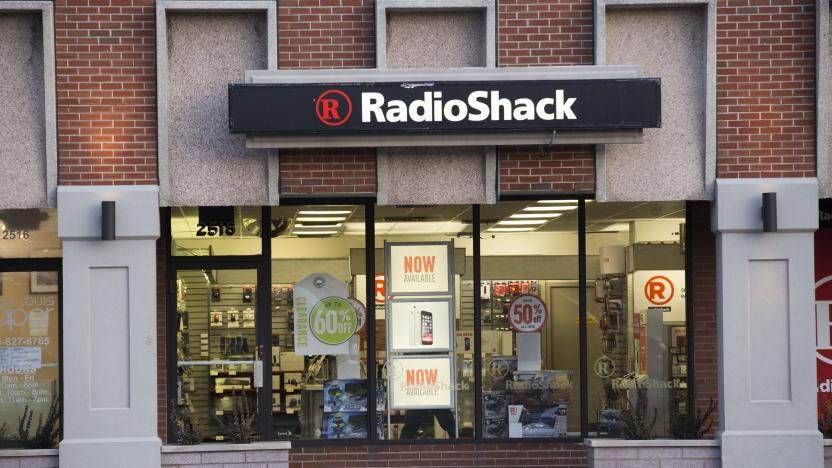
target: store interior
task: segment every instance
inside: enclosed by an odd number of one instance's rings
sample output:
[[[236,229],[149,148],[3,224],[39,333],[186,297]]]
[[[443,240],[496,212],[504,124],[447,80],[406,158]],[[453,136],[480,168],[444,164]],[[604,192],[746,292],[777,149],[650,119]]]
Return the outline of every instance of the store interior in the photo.
[[[230,419],[244,410],[253,415],[267,410],[258,394],[270,388],[272,439],[366,438],[373,429],[378,439],[435,439],[475,437],[475,404],[483,404],[482,438],[581,436],[581,372],[587,372],[588,434],[620,435],[621,414],[642,400],[657,411],[656,436],[671,434],[674,422],[687,416],[687,379],[684,284],[685,275],[684,202],[623,203],[586,203],[586,369],[581,369],[579,234],[578,200],[526,200],[480,206],[480,285],[474,284],[473,206],[374,206],[375,253],[374,298],[366,298],[366,208],[362,205],[311,205],[270,207],[270,286],[268,324],[259,322],[257,265],[202,268],[195,264],[176,266],[177,380],[174,414],[188,414],[201,429],[202,440],[229,440]],[[455,407],[450,410],[390,410],[387,391],[387,297],[385,293],[385,242],[448,242],[452,242]],[[367,328],[357,330],[352,362],[349,356],[295,354],[294,285],[311,275],[324,273],[343,283],[347,295],[375,308],[375,369],[367,368]],[[262,216],[260,207],[228,208],[222,217],[197,208],[171,208],[172,257],[224,257],[261,255]],[[513,331],[507,320],[513,298],[536,294],[546,306],[548,317],[537,335]],[[480,304],[482,369],[474,369],[475,301]],[[367,377],[372,371],[378,380],[375,423],[369,423]],[[272,358],[262,366],[272,385],[257,386],[255,366],[266,345]],[[475,372],[482,372],[482,400],[476,401]],[[257,343],[263,329],[270,330],[271,343]],[[220,223],[204,223],[210,217],[225,219]],[[513,420],[508,411],[520,407]]]

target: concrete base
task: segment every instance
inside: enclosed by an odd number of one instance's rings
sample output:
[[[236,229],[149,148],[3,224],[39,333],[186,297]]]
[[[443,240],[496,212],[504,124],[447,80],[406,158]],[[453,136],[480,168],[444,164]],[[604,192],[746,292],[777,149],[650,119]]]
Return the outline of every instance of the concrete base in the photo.
[[[730,431],[719,434],[722,451],[722,466],[733,468],[782,468],[786,467],[815,468],[820,468],[824,467],[823,450],[824,441],[821,434],[817,431],[780,431],[774,432],[751,431]]]
[[[152,468],[161,466],[161,440],[157,438],[119,438],[117,439],[65,439],[60,443],[59,450],[60,468]]]

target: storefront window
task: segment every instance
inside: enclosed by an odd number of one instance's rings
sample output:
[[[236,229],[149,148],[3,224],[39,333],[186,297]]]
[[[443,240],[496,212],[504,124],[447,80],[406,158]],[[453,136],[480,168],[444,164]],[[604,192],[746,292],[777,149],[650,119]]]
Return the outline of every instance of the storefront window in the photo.
[[[272,226],[280,226],[271,233],[271,403],[273,418],[272,434],[274,439],[367,439],[373,426],[368,421],[369,392],[367,385],[366,352],[366,315],[364,311],[366,285],[364,207],[349,205],[315,205],[311,206],[288,206],[271,208]]]
[[[263,229],[260,207],[175,207],[171,209],[170,229],[172,240],[172,256],[233,256],[262,254],[261,233]],[[279,225],[273,228],[278,229],[286,228]]]
[[[61,243],[57,233],[57,211],[53,209],[23,209],[19,210],[0,210],[0,259],[27,258],[56,258],[61,256]]]
[[[376,273],[376,349],[377,363],[382,369],[379,379],[386,384],[380,416],[384,426],[380,434],[381,439],[440,439],[473,438],[475,433],[474,362],[474,320],[473,245],[472,232],[473,210],[470,205],[428,207],[377,207],[375,221]]]
[[[24,210],[0,210],[0,416],[0,448],[50,448],[58,444],[61,426],[60,381],[60,264],[61,244],[57,234],[57,212],[50,209],[28,209]]]
[[[685,229],[685,207],[683,202],[655,202],[651,203],[588,203],[586,213],[587,247],[587,278],[594,281],[587,313],[589,398],[589,431],[591,436],[622,436],[622,420],[639,411],[651,421],[655,414],[656,420],[652,435],[657,437],[670,436],[687,422],[688,385],[684,233]]]
[[[483,416],[483,438],[553,438],[580,435],[580,371],[578,237],[578,200],[542,200],[534,201],[505,202],[481,208],[481,271],[480,298],[482,310]]]

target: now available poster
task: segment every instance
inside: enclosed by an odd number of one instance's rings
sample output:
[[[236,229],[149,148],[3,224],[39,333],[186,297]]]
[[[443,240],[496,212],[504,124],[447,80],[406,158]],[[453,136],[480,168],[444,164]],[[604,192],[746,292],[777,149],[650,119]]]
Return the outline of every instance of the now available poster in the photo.
[[[399,295],[409,296],[428,295],[449,295],[453,293],[450,267],[452,256],[452,246],[450,242],[440,243],[415,243],[411,244],[397,243],[388,245],[389,252],[387,258],[385,285],[387,297],[393,297]]]
[[[832,405],[832,223],[824,218],[824,214],[832,214],[832,209],[825,212],[822,203],[820,213],[820,227],[815,234],[815,307],[816,329],[816,353],[818,408],[821,414],[827,405]]]

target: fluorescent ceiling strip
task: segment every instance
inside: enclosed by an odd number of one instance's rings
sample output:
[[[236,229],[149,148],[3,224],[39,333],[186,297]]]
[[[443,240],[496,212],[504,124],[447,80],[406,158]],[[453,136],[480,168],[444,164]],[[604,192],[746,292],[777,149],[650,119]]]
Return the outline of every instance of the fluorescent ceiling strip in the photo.
[[[499,227],[493,227],[486,230],[489,232],[527,232],[532,231],[536,228],[530,227],[517,227],[513,228]]]
[[[577,200],[538,200],[537,203],[544,204],[569,204],[576,205],[580,202]]]
[[[338,233],[338,231],[293,231],[294,236],[295,235],[301,236],[320,235],[333,235]]]
[[[340,222],[345,220],[345,217],[299,217],[295,221],[302,222]]]
[[[573,206],[532,206],[524,208],[523,211],[544,212],[571,211],[577,209],[577,206],[571,205]]]
[[[302,223],[294,224],[295,229],[299,228],[304,229],[308,229],[331,228],[340,228],[343,223],[334,223],[332,224],[326,223],[310,225],[306,225]]]
[[[497,223],[499,225],[527,225],[538,226],[546,223],[548,220],[536,219],[532,219],[530,220],[504,220]]]
[[[563,213],[517,213],[510,216],[510,218],[536,219],[547,218],[556,218],[562,216]]]
[[[344,215],[349,214],[352,212],[349,210],[302,210],[297,213],[300,215]]]

